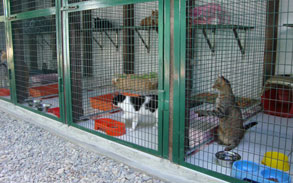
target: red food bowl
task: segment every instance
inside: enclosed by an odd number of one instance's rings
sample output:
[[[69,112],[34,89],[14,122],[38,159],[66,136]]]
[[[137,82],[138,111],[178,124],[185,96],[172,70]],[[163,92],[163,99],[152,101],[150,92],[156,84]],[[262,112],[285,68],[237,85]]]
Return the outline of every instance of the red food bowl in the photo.
[[[108,118],[100,118],[95,120],[95,130],[100,130],[104,131],[107,135],[114,136],[120,136],[125,134],[126,132],[125,124],[121,122]]]
[[[60,111],[59,107],[54,107],[56,108],[52,108],[48,109],[48,112],[51,113],[55,115],[59,118],[60,118]]]
[[[264,109],[264,113],[266,113],[268,114],[282,117],[291,118],[293,117],[293,103],[291,94],[292,90],[280,89],[269,89],[264,92],[261,98],[261,101]]]
[[[10,96],[10,90],[5,88],[0,88],[0,96]]]

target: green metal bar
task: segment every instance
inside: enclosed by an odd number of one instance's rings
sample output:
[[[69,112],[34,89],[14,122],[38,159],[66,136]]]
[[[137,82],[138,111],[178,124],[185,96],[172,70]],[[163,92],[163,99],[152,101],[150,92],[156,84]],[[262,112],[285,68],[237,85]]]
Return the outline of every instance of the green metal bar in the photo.
[[[10,86],[10,91],[11,101],[15,104],[17,103],[16,92],[15,72],[15,70],[13,56],[13,49],[12,34],[12,30],[11,21],[8,21],[7,19],[10,15],[10,1],[8,0],[4,0],[4,11],[5,21],[5,25],[6,33],[5,31],[6,37],[6,46],[7,56],[8,68],[9,68],[11,73]]]
[[[105,134],[98,132],[100,131],[95,131],[81,126],[74,123],[73,123],[69,125],[82,130],[99,136],[112,141],[128,146],[132,148],[140,150],[154,155],[159,156],[161,155],[159,151],[154,150],[137,145],[120,139],[114,138],[116,137],[109,136]]]
[[[63,82],[64,84],[63,71],[63,67],[62,48],[62,30],[61,13],[60,9],[61,7],[61,3],[59,0],[55,0],[56,8],[56,42],[57,56],[58,74],[58,82],[59,100],[60,119],[64,124],[65,122],[65,113],[64,94],[64,87]]]
[[[5,18],[5,16],[0,16],[0,22],[4,22]]]
[[[156,0],[126,0],[128,1],[122,0],[115,0],[111,1],[107,0],[91,1],[87,1],[76,3],[72,3],[69,5],[67,4],[68,1],[66,0],[62,0],[67,3],[66,4],[62,7],[77,6],[79,7],[76,9],[68,10],[68,12],[73,12],[85,10],[89,10],[93,9],[102,8],[113,6],[125,5],[137,3],[151,2],[158,1]]]
[[[203,168],[187,163],[184,162],[180,164],[186,167],[197,171],[211,176],[228,182],[237,183],[247,183],[247,182],[230,176],[226,175],[213,171]]]
[[[14,21],[18,20],[34,18],[43,16],[47,16],[56,14],[56,8],[54,7],[51,8],[43,9],[30,11],[22,13],[14,14],[9,16],[8,19],[12,21]]]
[[[163,155],[163,147],[162,147],[164,143],[163,140],[163,134],[164,134],[166,130],[163,131],[163,129],[165,129],[164,125],[166,124],[166,119],[164,118],[164,114],[165,110],[163,102],[165,101],[164,94],[165,94],[164,88],[165,90],[164,82],[163,77],[164,79],[164,66],[165,66],[163,58],[164,53],[163,44],[164,46],[163,37],[164,36],[163,27],[164,7],[163,0],[159,0],[159,28],[158,32],[159,34],[159,59],[158,63],[159,67],[158,76],[158,84],[159,82],[158,90],[160,91],[164,91],[164,92],[160,92],[158,93],[159,101],[159,107],[158,126],[158,151],[161,156]]]
[[[45,113],[41,111],[39,111],[36,109],[30,108],[32,107],[25,106],[22,104],[16,103],[15,105],[30,111],[38,114],[49,118],[54,120],[59,121],[61,122],[61,118],[60,120],[59,118],[49,114]]]
[[[177,104],[173,106],[173,146],[172,159],[175,163],[179,163],[183,156],[184,161],[184,138],[185,104],[184,96],[185,90],[184,82],[185,78],[184,79],[185,59],[185,30],[181,30],[180,27],[185,27],[185,0],[174,0],[174,51],[173,55],[174,59],[174,66],[173,73],[174,71],[173,84],[174,85],[173,92],[173,104]],[[179,41],[181,37],[181,42]]]
[[[163,26],[161,24],[160,27],[162,30],[162,27],[164,31],[160,30],[159,33],[163,33],[163,35],[159,34],[159,49],[160,47],[161,49],[163,45],[163,49],[160,53],[160,58],[162,57],[161,54],[163,55],[163,71],[159,70],[162,74],[164,85],[164,106],[163,127],[163,157],[167,159],[168,157],[169,159],[169,100],[170,94],[169,96],[170,89],[169,91],[170,85],[169,87],[170,79],[170,1],[163,1],[163,3],[164,17],[158,17],[164,19],[159,22],[163,22]],[[160,42],[162,38],[163,40],[163,44],[161,47]],[[160,5],[160,7],[159,12],[163,11],[162,10]],[[161,65],[161,61],[159,59],[159,65]]]
[[[69,26],[68,15],[68,11],[63,11],[62,15],[63,25],[63,31],[62,29],[63,37],[63,42],[62,40],[63,46],[63,64],[64,72],[65,96],[65,101],[66,109],[65,107],[66,113],[66,123],[73,126],[74,125],[72,115],[72,110],[71,91],[71,85],[70,66],[69,39]],[[66,6],[68,2],[66,1],[68,0],[63,0],[63,5]]]

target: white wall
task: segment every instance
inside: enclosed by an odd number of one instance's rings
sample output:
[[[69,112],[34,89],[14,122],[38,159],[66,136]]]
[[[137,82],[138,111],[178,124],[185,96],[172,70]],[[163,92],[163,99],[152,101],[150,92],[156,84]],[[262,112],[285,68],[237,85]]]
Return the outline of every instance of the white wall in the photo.
[[[280,8],[279,13],[280,11],[279,18],[278,40],[277,53],[277,59],[276,74],[286,74],[293,75],[293,28],[291,28],[283,26],[283,24],[293,24],[293,1],[291,0],[281,0],[280,3]]]
[[[256,1],[238,0],[223,0],[218,1],[227,13],[227,16],[230,16],[230,24],[252,26],[255,28],[247,32],[246,47],[246,52],[243,56],[240,51],[236,40],[233,33],[232,29],[217,29],[216,34],[216,51],[214,55],[212,54],[204,37],[200,28],[198,31],[196,37],[196,42],[195,44],[196,48],[195,57],[193,61],[194,67],[193,79],[195,79],[193,93],[213,92],[211,87],[218,76],[221,75],[225,76],[231,83],[235,95],[252,98],[259,98],[261,91],[263,67],[265,33],[265,19],[266,21],[265,13],[266,1],[254,0]],[[209,2],[206,0],[204,1],[196,1],[201,5]],[[239,31],[239,34],[243,39],[244,31]],[[209,36],[211,37],[211,32],[209,32]]]
[[[117,75],[123,73],[123,31],[119,31],[118,37],[119,41],[119,47],[117,50],[103,32],[103,36],[98,32],[94,32],[94,37],[99,41],[103,43],[103,48],[102,50],[94,40],[93,43],[93,54],[94,76],[97,81],[96,85],[110,85],[113,78]],[[139,74],[153,72],[158,72],[158,33],[155,31],[151,31],[150,36],[151,39],[150,44],[150,52],[147,54],[147,50],[139,38],[135,31],[134,44],[134,63],[134,73]],[[123,6],[114,6],[116,7],[103,8],[92,11],[93,19],[97,17],[111,21],[114,25],[119,27],[123,25]],[[139,26],[141,19],[151,15],[152,10],[158,9],[158,2],[151,2],[149,3],[143,3],[135,4],[134,10],[135,24],[137,26]],[[141,34],[147,43],[148,36],[147,31],[140,31]],[[114,41],[116,41],[115,37],[117,33],[108,31],[108,33]]]

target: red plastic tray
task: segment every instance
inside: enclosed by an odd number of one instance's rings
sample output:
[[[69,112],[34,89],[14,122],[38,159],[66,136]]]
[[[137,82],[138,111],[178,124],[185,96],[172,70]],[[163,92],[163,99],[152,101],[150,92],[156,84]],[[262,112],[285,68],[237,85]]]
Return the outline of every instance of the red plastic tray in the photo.
[[[104,131],[107,135],[114,136],[120,136],[125,134],[126,132],[125,124],[121,122],[108,118],[100,118],[95,120],[95,130],[100,130]]]
[[[52,108],[48,109],[48,112],[51,113],[55,115],[59,118],[60,118],[60,111],[59,107],[54,107],[56,108]]]
[[[5,88],[0,88],[0,96],[10,96],[10,90]]]

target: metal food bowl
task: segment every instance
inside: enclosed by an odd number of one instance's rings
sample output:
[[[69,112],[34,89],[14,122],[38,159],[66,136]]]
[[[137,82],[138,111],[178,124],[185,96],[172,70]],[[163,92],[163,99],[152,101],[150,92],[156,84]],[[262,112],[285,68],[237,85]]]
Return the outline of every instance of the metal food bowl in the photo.
[[[33,102],[33,106],[37,107],[41,104],[42,100],[38,99],[34,99]]]
[[[33,100],[32,99],[28,99],[30,100],[27,100],[29,106],[32,107],[34,106]]]
[[[241,156],[237,153],[229,151],[220,151],[215,154],[217,161],[218,164],[225,167],[232,167],[233,163],[233,162],[237,161],[241,159]]]
[[[48,112],[48,110],[52,105],[53,104],[44,103],[43,104],[39,104],[36,106],[39,111]]]

